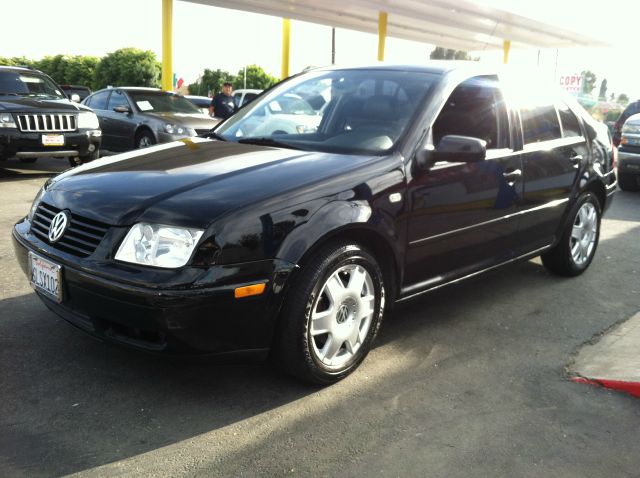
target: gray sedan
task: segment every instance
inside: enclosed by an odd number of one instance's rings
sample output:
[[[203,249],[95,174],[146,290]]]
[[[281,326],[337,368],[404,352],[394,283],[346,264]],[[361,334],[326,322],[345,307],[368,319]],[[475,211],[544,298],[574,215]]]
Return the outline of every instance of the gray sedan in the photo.
[[[126,151],[206,133],[218,123],[220,119],[215,119],[201,113],[197,107],[180,95],[153,88],[129,87],[119,87],[100,90],[85,99],[83,103],[91,108],[98,116],[103,137],[102,148],[112,151]]]

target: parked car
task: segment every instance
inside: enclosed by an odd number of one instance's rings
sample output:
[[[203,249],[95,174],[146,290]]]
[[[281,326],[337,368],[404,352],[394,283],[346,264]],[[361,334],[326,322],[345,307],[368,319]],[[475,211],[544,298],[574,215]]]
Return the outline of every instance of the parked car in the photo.
[[[209,132],[219,121],[204,114],[194,105],[183,97],[174,93],[153,88],[131,87],[119,87],[99,90],[85,99],[83,103],[93,109],[98,116],[103,134],[103,148],[112,151],[117,152],[146,147],[158,143],[165,143]]]
[[[262,93],[263,90],[257,89],[238,89],[233,92],[233,96],[235,104],[238,109],[254,100],[258,96]]]
[[[212,99],[208,97],[204,96],[187,95],[183,96],[192,103],[199,108],[200,112],[204,114],[209,115],[209,107],[211,103]]]
[[[98,158],[101,141],[101,133],[97,117],[89,108],[71,102],[56,83],[48,76],[40,71],[28,68],[0,66],[0,159],[4,160],[15,156],[22,162],[34,162],[40,157],[55,157],[68,158],[72,166]]]
[[[602,218],[617,187],[611,159],[599,157],[613,149],[577,103],[556,94],[536,94],[479,65],[435,64],[425,66],[376,65],[371,67],[318,69],[286,80],[218,126],[206,139],[199,137],[100,160],[50,179],[36,196],[28,216],[13,227],[16,256],[40,298],[53,311],[82,330],[104,339],[153,352],[264,356],[269,352],[287,372],[321,385],[334,382],[354,371],[367,355],[389,306],[506,264],[539,256],[550,271],[569,277],[584,273],[595,256]],[[331,95],[316,131],[245,135],[245,126],[272,104],[294,96],[314,83],[330,87]]]
[[[92,93],[90,89],[86,86],[74,85],[60,85],[61,88],[65,93],[69,99],[75,102],[80,102]]]
[[[640,100],[638,100],[628,104],[615,122],[613,126],[613,141],[615,146],[619,146],[621,141],[622,133],[622,128],[627,119],[632,116],[636,114],[640,113]]]
[[[247,119],[238,134],[247,135],[296,134],[316,132],[322,118],[320,112],[315,110],[308,102],[297,94],[288,93],[264,105],[255,108],[251,117]]]
[[[619,187],[624,190],[629,191],[636,191],[640,190],[640,113],[630,116],[625,122],[621,129],[621,140],[618,155],[617,174]]]

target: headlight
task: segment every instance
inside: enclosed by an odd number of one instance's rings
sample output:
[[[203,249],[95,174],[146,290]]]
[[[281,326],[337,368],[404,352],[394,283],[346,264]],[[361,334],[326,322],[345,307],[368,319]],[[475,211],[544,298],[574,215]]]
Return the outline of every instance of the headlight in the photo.
[[[189,260],[193,251],[204,231],[195,229],[189,229],[145,223],[138,223],[131,228],[118,250],[114,259],[126,262],[166,268],[177,268],[185,265]]]
[[[78,115],[78,129],[99,129],[100,127],[99,123],[98,118],[95,113],[91,112],[83,112]]]
[[[7,113],[4,113],[0,114],[0,128],[17,128],[16,124],[13,119],[11,114]]]
[[[41,200],[45,192],[45,186],[42,186],[34,199],[29,212],[27,218],[29,222],[32,222],[34,215]]]
[[[178,125],[169,124],[165,124],[164,127],[165,131],[170,134],[182,135],[189,134],[188,129],[182,126]]]

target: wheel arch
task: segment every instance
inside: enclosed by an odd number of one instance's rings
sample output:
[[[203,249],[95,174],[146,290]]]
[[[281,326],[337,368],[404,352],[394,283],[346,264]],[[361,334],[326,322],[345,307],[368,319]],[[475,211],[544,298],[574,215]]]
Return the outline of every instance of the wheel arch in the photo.
[[[598,200],[600,206],[601,212],[604,212],[604,209],[606,201],[606,190],[604,185],[600,180],[595,180],[588,183],[584,188],[583,192],[590,192],[594,194]]]
[[[137,142],[139,135],[143,132],[149,132],[156,142],[157,144],[158,142],[158,138],[157,136],[149,125],[145,124],[141,124],[136,127],[133,137],[134,141],[134,148],[137,147]]]

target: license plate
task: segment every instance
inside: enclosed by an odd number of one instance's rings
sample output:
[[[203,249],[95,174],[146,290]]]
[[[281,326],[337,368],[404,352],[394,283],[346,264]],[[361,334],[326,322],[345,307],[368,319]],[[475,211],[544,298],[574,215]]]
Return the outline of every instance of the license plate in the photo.
[[[52,298],[58,302],[62,302],[61,266],[30,252],[29,256],[31,276],[30,283],[34,289]]]
[[[65,143],[65,139],[64,135],[47,134],[43,134],[45,135],[42,135],[42,144],[45,146],[63,146]]]

